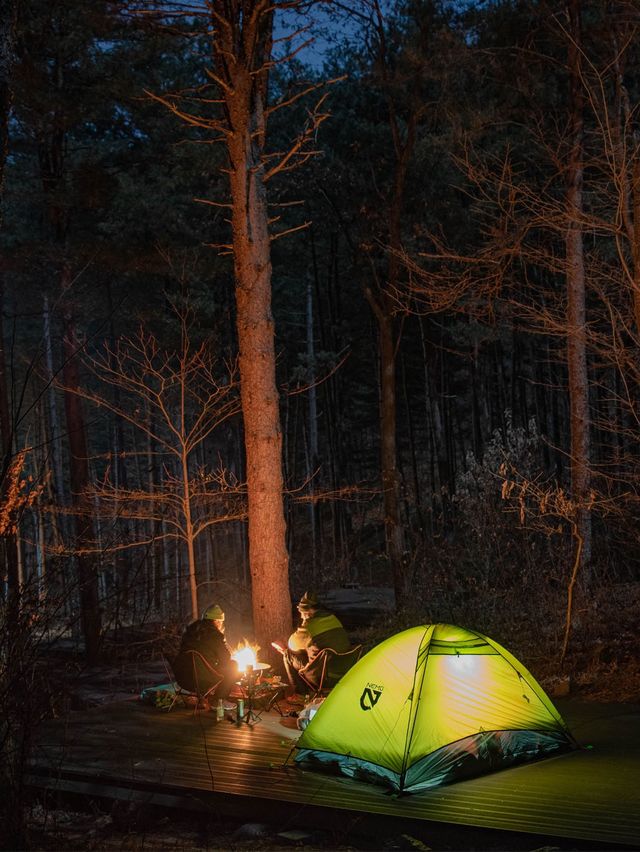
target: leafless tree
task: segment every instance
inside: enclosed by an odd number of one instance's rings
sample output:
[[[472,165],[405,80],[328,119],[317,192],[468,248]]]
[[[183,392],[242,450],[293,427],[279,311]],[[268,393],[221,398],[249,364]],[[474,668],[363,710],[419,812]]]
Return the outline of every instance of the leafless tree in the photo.
[[[195,453],[214,431],[240,410],[234,365],[220,365],[210,339],[194,346],[187,312],[180,315],[181,343],[176,352],[163,349],[155,336],[141,326],[136,335],[119,339],[114,346],[107,344],[95,355],[84,354],[82,362],[97,382],[97,388],[75,385],[74,394],[110,412],[134,429],[145,433],[160,458],[162,475],[159,482],[138,483],[136,487],[114,482],[110,465],[100,481],[85,492],[88,508],[99,506],[102,515],[138,525],[138,532],[126,540],[116,540],[108,547],[111,552],[150,544],[157,539],[180,540],[184,545],[187,556],[189,594],[192,618],[197,618],[200,611],[195,546],[197,538],[213,524],[245,516],[241,485],[228,477],[222,464],[214,471],[195,466]],[[92,551],[101,549],[94,540]]]
[[[539,112],[531,115],[530,131],[537,156],[549,166],[544,182],[532,180],[530,171],[518,162],[510,149],[503,155],[478,151],[468,142],[457,160],[475,203],[473,209],[482,240],[474,253],[459,252],[439,234],[431,234],[431,248],[419,259],[402,254],[413,280],[412,293],[426,312],[437,312],[452,309],[489,317],[497,298],[532,331],[563,340],[569,403],[569,460],[571,472],[571,503],[574,508],[573,526],[580,581],[587,588],[591,555],[592,480],[590,390],[592,383],[588,368],[587,277],[583,235],[589,229],[584,200],[584,124],[585,100],[583,80],[583,50],[579,1],[569,0],[563,12],[548,15],[547,30],[563,46],[566,88],[566,113],[558,134],[552,135]]]

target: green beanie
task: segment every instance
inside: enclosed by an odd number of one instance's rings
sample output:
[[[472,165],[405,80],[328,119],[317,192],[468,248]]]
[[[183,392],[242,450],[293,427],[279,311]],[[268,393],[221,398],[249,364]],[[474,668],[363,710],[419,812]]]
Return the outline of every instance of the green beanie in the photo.
[[[224,620],[224,613],[221,607],[217,604],[213,604],[206,609],[203,613],[202,618],[204,620]]]
[[[305,592],[297,606],[298,609],[302,611],[318,608],[318,602],[317,595],[313,592]]]

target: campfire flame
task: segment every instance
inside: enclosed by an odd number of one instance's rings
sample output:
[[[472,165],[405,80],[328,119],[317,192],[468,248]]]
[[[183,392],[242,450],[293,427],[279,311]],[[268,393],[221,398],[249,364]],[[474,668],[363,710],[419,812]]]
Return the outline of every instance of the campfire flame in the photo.
[[[238,646],[231,656],[238,664],[239,670],[245,672],[249,666],[255,667],[257,662],[257,652],[261,649],[256,645],[252,645],[249,641],[245,639]]]

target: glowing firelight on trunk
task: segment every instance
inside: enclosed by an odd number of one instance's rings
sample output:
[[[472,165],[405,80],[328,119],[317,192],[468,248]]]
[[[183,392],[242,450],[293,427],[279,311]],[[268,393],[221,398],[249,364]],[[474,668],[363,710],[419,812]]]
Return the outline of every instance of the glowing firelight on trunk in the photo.
[[[246,671],[249,666],[255,667],[257,663],[257,653],[260,647],[256,645],[252,645],[245,639],[236,649],[231,655],[234,660],[238,663],[238,667],[240,671]]]

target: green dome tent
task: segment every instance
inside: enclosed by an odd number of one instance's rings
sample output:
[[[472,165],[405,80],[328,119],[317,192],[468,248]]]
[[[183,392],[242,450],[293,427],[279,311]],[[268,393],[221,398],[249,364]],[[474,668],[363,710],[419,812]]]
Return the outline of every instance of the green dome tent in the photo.
[[[321,706],[297,742],[296,762],[311,766],[333,765],[348,776],[384,783],[399,791],[416,791],[578,747],[561,717],[534,677],[505,649],[484,635],[447,624],[417,626],[395,635],[374,648],[345,675]]]

